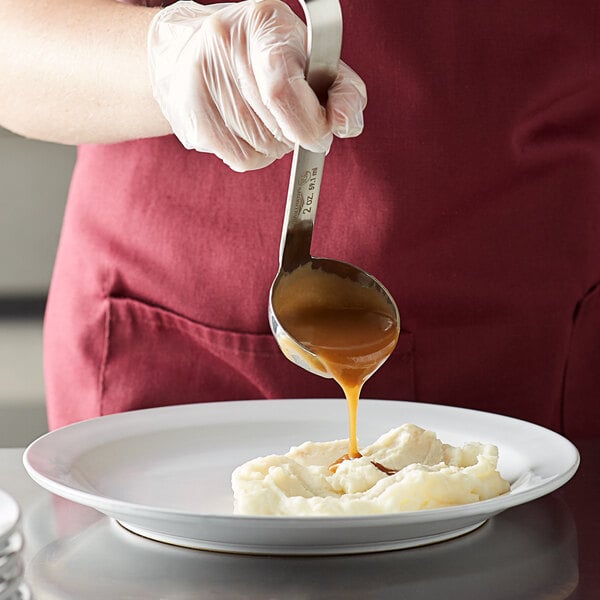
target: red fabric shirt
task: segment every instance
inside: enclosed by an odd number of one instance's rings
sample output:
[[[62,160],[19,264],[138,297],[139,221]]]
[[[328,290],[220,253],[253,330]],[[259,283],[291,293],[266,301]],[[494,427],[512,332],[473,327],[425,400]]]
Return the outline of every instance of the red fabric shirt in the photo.
[[[362,396],[458,405],[513,415],[577,436],[600,431],[600,59],[600,8],[595,0],[572,3],[561,0],[473,2],[461,0],[378,0],[372,3],[344,0],[344,59],[364,77],[369,93],[364,134],[355,140],[336,140],[327,159],[312,254],[346,260],[373,272],[391,291],[399,305],[403,331],[396,351],[365,387]],[[211,155],[185,151],[173,136],[114,145],[81,147],[75,171],[47,309],[45,351],[48,406],[51,427],[111,412],[168,404],[235,399],[340,396],[336,383],[303,372],[283,358],[270,334],[267,318],[268,291],[275,274],[290,164],[289,157],[262,171],[236,175]]]

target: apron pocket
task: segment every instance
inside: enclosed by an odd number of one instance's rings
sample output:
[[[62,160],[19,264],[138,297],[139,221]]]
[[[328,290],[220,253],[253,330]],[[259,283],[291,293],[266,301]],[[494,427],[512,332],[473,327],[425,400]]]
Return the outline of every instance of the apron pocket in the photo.
[[[260,389],[254,381],[257,361],[268,363],[278,350],[270,334],[243,334],[205,326],[162,308],[128,298],[110,297],[108,303],[107,326],[104,357],[100,377],[100,403],[101,415],[128,410],[168,405],[233,399],[260,398]]]
[[[164,309],[129,298],[109,297],[104,355],[100,373],[100,415],[129,410],[169,405],[215,401],[273,398],[338,397],[342,395],[339,386],[332,380],[312,375],[288,361],[282,354],[270,332],[262,334],[242,333],[210,327]],[[365,386],[365,397],[414,400],[413,353],[412,334],[401,334],[398,346],[391,357]]]

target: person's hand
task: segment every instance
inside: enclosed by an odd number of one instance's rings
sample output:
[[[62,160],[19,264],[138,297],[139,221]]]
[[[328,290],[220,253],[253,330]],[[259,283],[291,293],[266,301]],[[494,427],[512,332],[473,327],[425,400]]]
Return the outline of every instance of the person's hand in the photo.
[[[291,150],[296,142],[315,152],[328,152],[333,136],[352,137],[360,134],[363,127],[362,112],[366,104],[366,91],[363,81],[346,65],[341,63],[336,81],[330,88],[326,107],[322,106],[304,78],[306,62],[306,26],[281,0],[247,0],[242,2],[204,6],[191,1],[178,2],[160,11],[153,19],[148,32],[149,65],[154,95],[175,134],[186,148],[214,153],[235,171],[244,171],[265,167]]]

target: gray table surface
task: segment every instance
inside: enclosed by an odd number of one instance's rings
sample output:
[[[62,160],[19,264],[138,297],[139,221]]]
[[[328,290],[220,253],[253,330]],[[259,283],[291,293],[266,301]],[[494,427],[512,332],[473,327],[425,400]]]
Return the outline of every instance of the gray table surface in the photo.
[[[259,557],[222,554],[173,547],[138,537],[96,511],[48,494],[30,479],[21,464],[23,449],[0,449],[0,487],[17,499],[22,511],[22,529],[26,542],[23,554],[26,581],[37,600],[179,600],[198,599],[249,600],[378,599],[528,599],[599,599],[600,529],[600,439],[576,442],[582,456],[582,465],[572,481],[554,494],[501,513],[476,531],[461,538],[416,549],[342,557]]]

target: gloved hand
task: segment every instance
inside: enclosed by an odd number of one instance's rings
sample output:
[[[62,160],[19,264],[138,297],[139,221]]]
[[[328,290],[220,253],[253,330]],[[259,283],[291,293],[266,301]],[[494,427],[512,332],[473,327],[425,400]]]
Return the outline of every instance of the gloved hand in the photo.
[[[363,125],[362,112],[366,104],[366,90],[363,82],[349,67],[341,62],[338,77],[330,89],[326,108],[322,107],[304,78],[306,59],[306,26],[281,0],[246,0],[242,2],[204,6],[191,1],[180,1],[158,12],[150,26],[148,36],[149,65],[154,95],[177,137],[187,149],[214,153],[235,171],[244,171],[265,167],[291,150],[296,142],[315,153],[328,151],[334,134],[340,138],[360,135]]]

